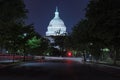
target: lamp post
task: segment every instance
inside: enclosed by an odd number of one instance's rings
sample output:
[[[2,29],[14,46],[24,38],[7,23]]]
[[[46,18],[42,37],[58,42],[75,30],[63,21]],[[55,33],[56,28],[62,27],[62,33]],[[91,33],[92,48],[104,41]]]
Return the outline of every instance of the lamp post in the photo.
[[[91,54],[93,50],[92,45],[93,47],[93,43],[92,42],[88,45],[90,45],[91,52],[89,56],[91,61],[92,61],[92,55]]]
[[[25,46],[26,48],[25,44],[26,40],[25,39],[27,35],[27,33],[25,33],[23,34],[24,38],[23,36],[24,42],[23,50],[24,52],[23,56],[24,54],[23,61],[25,61]]]
[[[15,48],[16,44],[15,46],[15,40],[13,41],[10,40],[9,42],[10,46],[12,43],[13,45],[12,49],[13,47],[12,54],[13,52],[12,57],[12,61],[14,64],[15,58],[15,52],[16,52]],[[7,52],[8,54],[8,51]]]

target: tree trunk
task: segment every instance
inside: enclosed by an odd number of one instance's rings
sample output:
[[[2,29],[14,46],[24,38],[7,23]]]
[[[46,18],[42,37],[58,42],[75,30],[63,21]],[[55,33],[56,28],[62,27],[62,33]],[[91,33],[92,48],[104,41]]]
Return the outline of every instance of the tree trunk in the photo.
[[[0,53],[2,53],[2,47],[0,45]]]
[[[86,62],[86,53],[84,51],[83,56],[84,62]]]
[[[26,50],[24,45],[24,53],[23,60],[25,63],[26,59]]]
[[[3,53],[3,44],[1,44],[0,47],[0,53]]]
[[[113,64],[116,65],[116,59],[117,55],[116,57],[117,51],[115,49],[113,59]]]
[[[13,64],[15,61],[15,53],[13,53]]]

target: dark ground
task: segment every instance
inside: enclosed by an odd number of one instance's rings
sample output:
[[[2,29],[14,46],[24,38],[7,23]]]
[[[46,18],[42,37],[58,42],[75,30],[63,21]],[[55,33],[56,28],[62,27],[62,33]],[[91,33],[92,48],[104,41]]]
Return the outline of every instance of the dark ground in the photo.
[[[53,60],[49,61],[31,62],[26,62],[18,65],[18,64],[15,66],[11,66],[0,69],[0,80],[120,80],[120,76],[119,75],[120,71],[116,69],[116,72],[117,73],[111,73],[111,71],[115,71],[115,70],[109,69],[103,67],[97,68],[99,67],[95,67],[96,65],[84,64],[68,60]]]

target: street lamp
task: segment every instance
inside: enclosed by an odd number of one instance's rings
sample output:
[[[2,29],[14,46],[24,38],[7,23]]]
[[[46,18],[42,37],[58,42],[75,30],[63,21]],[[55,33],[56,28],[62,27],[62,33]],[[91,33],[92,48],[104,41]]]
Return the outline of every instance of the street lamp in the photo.
[[[27,33],[22,34],[24,35],[24,39],[27,35]]]
[[[23,36],[24,41],[27,41],[25,39],[27,35],[27,33],[25,33],[23,34],[24,38]],[[24,42],[24,59],[23,59],[25,62],[25,47],[26,47]]]
[[[94,43],[90,43],[91,47],[93,44]]]

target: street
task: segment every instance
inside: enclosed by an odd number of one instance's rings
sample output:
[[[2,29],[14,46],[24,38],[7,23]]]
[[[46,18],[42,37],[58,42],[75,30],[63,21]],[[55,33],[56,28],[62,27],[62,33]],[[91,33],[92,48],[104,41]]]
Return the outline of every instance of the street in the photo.
[[[108,73],[102,72],[104,71],[99,70],[94,67],[92,67],[87,64],[80,63],[75,61],[69,60],[42,60],[38,61],[26,62],[15,65],[17,66],[12,66],[4,68],[0,70],[0,80],[120,80],[120,76],[116,76]]]

